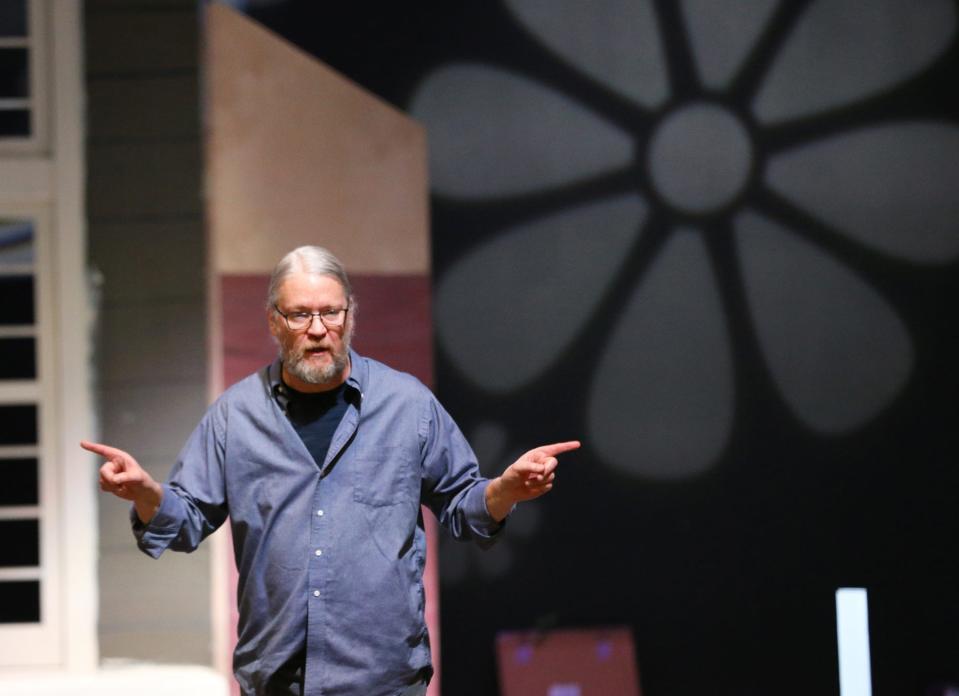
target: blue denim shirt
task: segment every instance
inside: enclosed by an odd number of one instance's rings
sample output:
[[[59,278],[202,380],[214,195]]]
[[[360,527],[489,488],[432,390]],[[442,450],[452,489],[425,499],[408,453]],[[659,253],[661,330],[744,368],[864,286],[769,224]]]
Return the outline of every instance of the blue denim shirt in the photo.
[[[148,525],[133,522],[140,549],[156,558],[167,548],[190,552],[229,517],[238,572],[239,627],[233,667],[244,694],[262,693],[264,682],[306,643],[305,693],[312,696],[393,696],[432,663],[424,615],[423,573],[426,547],[420,504],[427,505],[455,538],[491,544],[501,527],[490,516],[485,505],[486,480],[480,475],[473,452],[453,420],[427,388],[414,378],[351,352],[351,373],[347,383],[349,407],[334,435],[322,468],[317,465],[286,417],[278,362],[232,386],[211,406],[185,446],[165,485],[161,507]]]

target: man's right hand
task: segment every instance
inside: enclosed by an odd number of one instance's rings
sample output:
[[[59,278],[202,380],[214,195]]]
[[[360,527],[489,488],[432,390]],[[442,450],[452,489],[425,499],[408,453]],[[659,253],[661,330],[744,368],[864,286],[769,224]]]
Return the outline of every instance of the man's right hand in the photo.
[[[106,460],[99,469],[99,481],[101,490],[133,502],[138,517],[145,524],[151,520],[162,503],[163,489],[139,464],[130,454],[122,450],[105,445],[84,440],[80,442],[81,447],[101,456]]]

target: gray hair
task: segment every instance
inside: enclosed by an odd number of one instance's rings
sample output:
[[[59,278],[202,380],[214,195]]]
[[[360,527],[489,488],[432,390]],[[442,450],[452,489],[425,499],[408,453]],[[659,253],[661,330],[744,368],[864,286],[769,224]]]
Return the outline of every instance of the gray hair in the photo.
[[[273,269],[269,282],[267,303],[268,309],[272,309],[278,300],[280,286],[286,278],[295,273],[301,272],[313,275],[328,276],[338,281],[342,287],[350,305],[354,305],[353,291],[344,267],[337,257],[325,248],[317,246],[301,246],[291,251],[282,258]]]

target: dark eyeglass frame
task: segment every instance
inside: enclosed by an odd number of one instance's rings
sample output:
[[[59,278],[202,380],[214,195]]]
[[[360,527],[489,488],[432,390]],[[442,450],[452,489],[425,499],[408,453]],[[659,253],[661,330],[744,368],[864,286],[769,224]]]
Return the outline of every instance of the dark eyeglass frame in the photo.
[[[314,318],[318,319],[326,329],[339,329],[345,325],[350,306],[336,309],[328,308],[318,312],[295,312],[285,313],[274,303],[274,310],[285,320],[288,327],[291,331],[304,331],[309,329],[312,325]],[[297,325],[291,324],[291,318]]]

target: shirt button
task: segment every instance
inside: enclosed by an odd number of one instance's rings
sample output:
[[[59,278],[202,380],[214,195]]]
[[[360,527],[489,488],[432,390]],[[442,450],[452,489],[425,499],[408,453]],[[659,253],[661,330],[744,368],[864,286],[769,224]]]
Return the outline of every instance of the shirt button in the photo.
[[[319,597],[321,593],[320,592],[319,590],[314,590],[313,593],[314,597]]]
[[[322,550],[320,549],[316,549],[315,551],[315,555],[319,557],[320,556],[322,555]]]
[[[324,515],[324,511],[321,509],[316,511],[317,516],[321,517]]]

